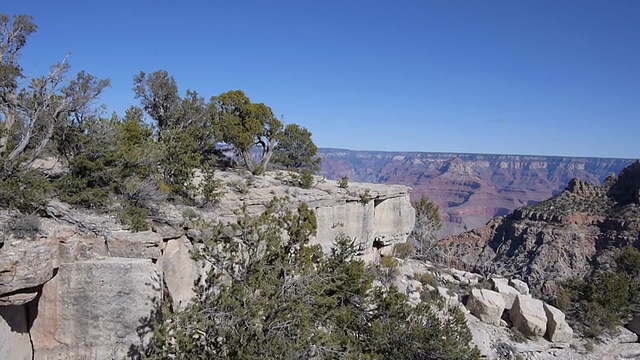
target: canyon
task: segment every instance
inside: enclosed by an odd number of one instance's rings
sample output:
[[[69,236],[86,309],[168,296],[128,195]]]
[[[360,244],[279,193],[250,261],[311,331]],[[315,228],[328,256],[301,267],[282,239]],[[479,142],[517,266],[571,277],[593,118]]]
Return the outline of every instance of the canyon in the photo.
[[[358,151],[326,148],[318,150],[322,160],[321,175],[333,180],[346,176],[353,181],[405,185],[413,188],[411,198],[415,200],[425,195],[438,205],[444,223],[439,238],[460,233],[483,225],[494,217],[505,215],[517,208],[538,203],[560,192],[572,178],[577,178],[592,184],[601,184],[608,175],[618,173],[634,160],[629,159],[547,156],[471,154],[412,152]]]

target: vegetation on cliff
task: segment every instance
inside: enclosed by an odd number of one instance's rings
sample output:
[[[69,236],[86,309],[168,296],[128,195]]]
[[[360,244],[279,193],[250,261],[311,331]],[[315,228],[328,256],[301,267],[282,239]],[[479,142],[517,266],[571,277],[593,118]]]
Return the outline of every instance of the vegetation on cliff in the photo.
[[[557,306],[565,311],[575,328],[580,330],[588,336],[596,337],[613,330],[618,326],[627,323],[633,316],[640,315],[640,252],[635,248],[628,246],[617,251],[614,259],[615,265],[612,269],[597,271],[584,278],[574,278],[564,281],[558,294],[554,301]]]
[[[345,236],[338,237],[330,254],[325,256],[318,245],[309,245],[309,238],[316,232],[315,214],[303,203],[296,213],[285,209],[283,200],[275,199],[259,218],[243,215],[231,228],[217,225],[211,235],[205,238],[198,256],[207,262],[224,265],[212,268],[205,282],[198,287],[196,300],[185,311],[173,313],[167,308],[157,320],[158,325],[151,345],[145,352],[146,357],[152,359],[232,358],[255,359],[473,359],[478,357],[477,350],[470,345],[471,337],[464,314],[458,309],[446,310],[440,302],[425,301],[415,307],[410,305],[406,296],[394,286],[387,288],[372,285],[376,274],[356,257],[354,241]]]

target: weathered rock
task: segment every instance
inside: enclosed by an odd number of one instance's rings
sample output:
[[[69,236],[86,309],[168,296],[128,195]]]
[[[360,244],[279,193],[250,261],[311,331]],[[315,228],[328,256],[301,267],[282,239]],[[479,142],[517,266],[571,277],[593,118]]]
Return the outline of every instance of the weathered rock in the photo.
[[[528,295],[529,293],[529,288],[527,284],[523,281],[518,279],[510,279],[508,283],[508,285],[512,286],[514,288],[523,295]]]
[[[164,280],[173,303],[174,309],[183,309],[191,300],[195,295],[194,289],[194,284],[200,275],[201,268],[196,261],[192,259],[192,255],[193,247],[190,241],[184,236],[180,238],[168,241],[164,251],[162,264],[164,276]]]
[[[70,262],[88,260],[94,259],[100,257],[104,257],[108,256],[107,246],[104,238],[82,234],[72,234],[68,237],[59,237],[59,252],[60,262]]]
[[[158,234],[151,231],[135,232],[134,233],[127,231],[115,231],[110,234],[110,238],[107,242],[109,254],[114,257],[135,258],[158,259],[161,254],[160,246],[162,242],[162,237]]]
[[[465,271],[454,269],[449,269],[451,274],[459,283],[461,286],[476,285],[482,277],[481,275]]]
[[[505,300],[505,307],[507,310],[512,308],[516,296],[521,295],[519,291],[512,287],[508,285],[508,280],[504,278],[492,278],[489,280],[492,285],[493,290],[497,292],[502,295]]]
[[[505,302],[503,297],[499,294],[493,291],[485,289],[473,289],[469,295],[466,306],[470,312],[484,322],[492,325],[499,326],[501,317],[505,307]]]
[[[58,244],[55,239],[47,238],[39,238],[34,240],[26,239],[18,239],[10,238],[0,249],[0,295],[15,292],[24,289],[33,288],[43,284],[53,276],[54,270],[58,265]]]
[[[106,258],[101,260],[81,261],[69,264],[61,264],[57,276],[44,286],[42,296],[38,302],[38,310],[32,326],[35,359],[61,359],[78,358],[88,355],[94,358],[124,357],[131,346],[140,346],[143,342],[136,330],[140,328],[144,334],[150,316],[155,309],[162,294],[161,289],[162,281],[156,265],[149,259]]]
[[[573,337],[573,331],[566,321],[565,318],[565,314],[560,310],[548,304],[544,303],[543,305],[547,320],[546,336],[550,341],[555,342],[566,342],[570,341]]]
[[[513,306],[509,312],[509,317],[514,327],[524,335],[529,337],[542,336],[544,335],[547,329],[547,319],[542,300],[535,299],[522,295],[518,295],[515,299]]]
[[[0,359],[21,360],[30,360],[32,355],[32,349],[28,329],[28,321],[25,307],[21,305],[14,305],[12,306],[0,306]]]

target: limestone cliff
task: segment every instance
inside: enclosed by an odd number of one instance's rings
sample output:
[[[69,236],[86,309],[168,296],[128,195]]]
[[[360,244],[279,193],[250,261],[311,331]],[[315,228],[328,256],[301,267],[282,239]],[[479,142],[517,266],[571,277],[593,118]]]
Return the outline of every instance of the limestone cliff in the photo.
[[[582,276],[599,267],[608,266],[612,249],[630,245],[638,247],[640,243],[640,162],[635,162],[623,170],[617,179],[613,176],[608,177],[603,185],[597,186],[578,179],[573,179],[562,193],[535,205],[522,207],[508,215],[494,219],[484,226],[459,235],[446,238],[438,245],[443,252],[438,261],[469,270],[520,277],[535,289],[550,295],[555,292],[557,281],[573,276]]]
[[[287,173],[271,173],[257,178],[230,172],[218,172],[217,176],[226,183],[226,193],[215,207],[206,211],[183,206],[163,205],[152,222],[153,231],[133,233],[126,229],[112,216],[75,209],[54,200],[46,209],[47,216],[40,219],[40,230],[33,238],[8,234],[0,245],[0,359],[39,359],[120,358],[144,343],[149,331],[144,325],[163,298],[169,296],[174,307],[182,307],[192,298],[194,281],[205,271],[205,266],[192,259],[194,229],[188,219],[194,216],[209,221],[234,222],[243,203],[249,213],[256,215],[264,211],[268,201],[274,197],[288,197],[293,208],[304,201],[317,213],[318,232],[314,241],[328,251],[335,236],[342,232],[356,240],[365,259],[373,259],[395,242],[404,242],[413,227],[414,211],[409,200],[409,187],[353,183],[346,189],[339,188],[335,182],[316,179],[315,186],[307,190],[286,185],[291,179]],[[3,213],[5,220],[11,214]]]

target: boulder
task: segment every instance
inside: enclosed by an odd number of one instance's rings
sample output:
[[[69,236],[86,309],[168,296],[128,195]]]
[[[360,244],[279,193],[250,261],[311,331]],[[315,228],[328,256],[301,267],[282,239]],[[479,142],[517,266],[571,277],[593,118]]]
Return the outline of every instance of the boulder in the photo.
[[[194,289],[194,285],[200,275],[201,269],[196,261],[192,259],[193,246],[185,235],[177,239],[167,241],[163,255],[162,264],[164,279],[168,291],[171,297],[174,309],[183,310],[195,295]]]
[[[497,326],[499,326],[502,315],[505,308],[505,300],[501,295],[493,291],[486,289],[472,289],[471,293],[469,294],[466,306],[472,314],[479,318],[483,322]]]
[[[544,303],[543,305],[544,309],[547,319],[546,336],[550,341],[555,342],[566,342],[570,341],[573,337],[573,331],[566,321],[565,318],[565,314],[560,310],[548,304]]]
[[[511,309],[514,302],[516,296],[521,295],[519,291],[512,287],[508,285],[507,279],[503,278],[491,278],[490,281],[492,284],[493,290],[498,293],[504,298],[505,302],[505,307],[507,310]]]
[[[547,329],[547,319],[542,300],[535,299],[522,295],[518,295],[515,299],[513,306],[509,312],[509,317],[514,327],[524,335],[529,337],[542,336],[544,335]]]
[[[510,279],[508,283],[511,287],[515,288],[520,294],[524,295],[528,295],[529,293],[529,289],[528,285],[524,281],[517,279]]]
[[[143,335],[148,334],[150,317],[156,310],[162,294],[162,281],[155,263],[150,259],[107,258],[100,260],[90,260],[60,265],[59,271],[52,281],[46,284],[43,288],[31,330],[35,359],[63,359],[88,357],[100,359],[125,357],[131,347],[140,347],[146,339]]]
[[[31,342],[28,330],[28,321],[25,306],[19,305],[14,305],[10,306],[0,306],[0,359],[23,360],[30,360],[32,357],[32,349]]]

